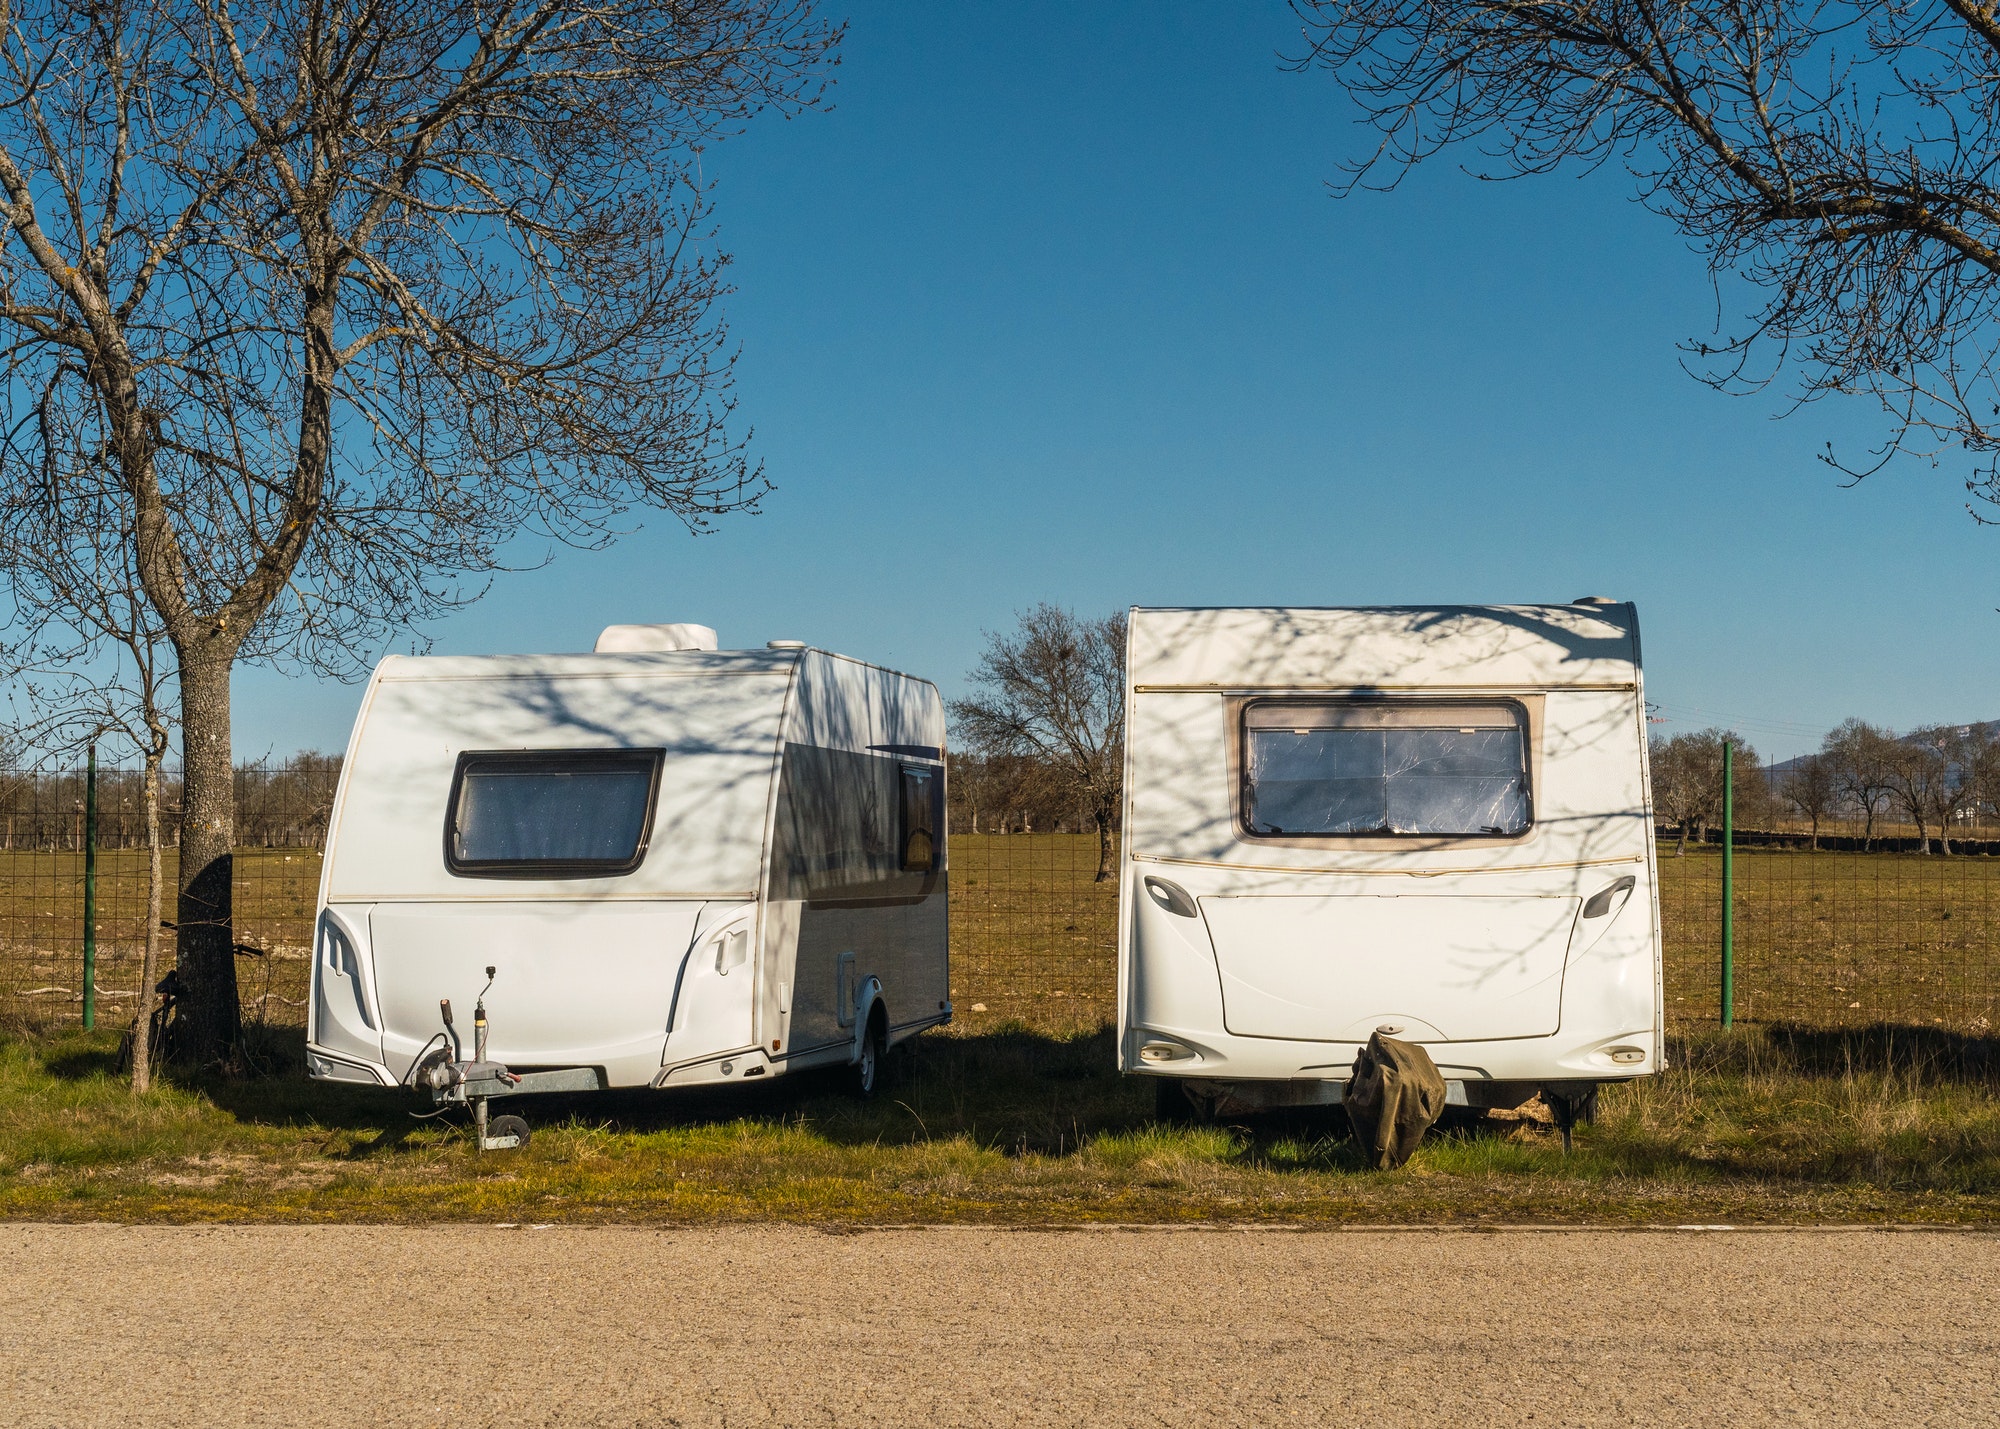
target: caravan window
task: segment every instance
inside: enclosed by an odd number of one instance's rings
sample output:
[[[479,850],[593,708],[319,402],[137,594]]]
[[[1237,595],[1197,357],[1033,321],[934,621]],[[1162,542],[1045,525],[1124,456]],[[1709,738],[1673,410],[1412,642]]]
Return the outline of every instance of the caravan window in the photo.
[[[1531,825],[1526,710],[1512,702],[1257,700],[1244,707],[1242,825],[1252,836],[1515,836]]]
[[[904,765],[900,772],[901,832],[900,867],[906,871],[930,872],[936,863],[938,771],[928,768]]]
[[[459,875],[534,878],[607,876],[633,872],[643,859],[663,758],[659,749],[462,753],[457,764],[446,825],[446,862]]]
[[[916,901],[932,894],[934,878],[946,868],[947,851],[943,837],[942,768],[913,765],[879,755],[788,743],[783,755],[770,886],[772,898],[830,902]]]

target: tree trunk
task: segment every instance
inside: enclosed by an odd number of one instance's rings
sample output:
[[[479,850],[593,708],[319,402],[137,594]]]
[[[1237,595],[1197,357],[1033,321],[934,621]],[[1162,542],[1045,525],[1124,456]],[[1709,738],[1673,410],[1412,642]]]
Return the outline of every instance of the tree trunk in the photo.
[[[240,1012],[234,955],[232,890],[234,818],[233,767],[231,757],[230,673],[233,653],[180,651],[184,788],[179,865],[177,963],[182,986],[180,1051],[198,1065],[234,1061],[240,1030]]]
[[[1110,827],[1111,817],[1107,810],[1099,809],[1093,815],[1098,837],[1099,860],[1093,882],[1104,882],[1112,876]]]
[[[163,877],[159,809],[159,759],[149,753],[145,763],[143,797],[149,869],[145,936],[137,1015],[133,1035],[132,1094],[143,1095],[150,1087],[151,1023],[155,995],[154,986],[159,976],[160,937],[163,906]]]
[[[1817,814],[1811,820],[1811,830],[1810,851],[1817,852],[1818,820]]]
[[[1678,826],[1678,842],[1677,857],[1684,858],[1686,853],[1688,838],[1688,827],[1686,821],[1681,821]]]

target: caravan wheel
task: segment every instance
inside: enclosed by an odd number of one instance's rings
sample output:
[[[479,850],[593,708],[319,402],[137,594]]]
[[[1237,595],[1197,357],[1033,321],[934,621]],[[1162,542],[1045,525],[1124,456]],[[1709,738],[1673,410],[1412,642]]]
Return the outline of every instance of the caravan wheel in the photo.
[[[868,1030],[864,1038],[860,1054],[855,1066],[855,1094],[863,1099],[873,1098],[882,1079],[886,1054],[884,1026],[880,1017],[871,1017]]]
[[[515,1139],[513,1145],[515,1149],[526,1148],[530,1139],[530,1129],[524,1119],[513,1115],[503,1115],[492,1119],[487,1130],[488,1143],[511,1137]]]

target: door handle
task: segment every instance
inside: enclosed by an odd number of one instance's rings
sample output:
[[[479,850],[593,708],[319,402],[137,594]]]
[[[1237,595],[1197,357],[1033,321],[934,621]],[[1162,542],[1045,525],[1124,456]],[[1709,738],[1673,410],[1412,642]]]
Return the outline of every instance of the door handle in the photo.
[[[1146,876],[1143,882],[1149,896],[1163,909],[1178,916],[1193,918],[1199,916],[1196,904],[1187,892],[1176,884],[1161,878]]]
[[[1630,893],[1636,886],[1636,876],[1627,875],[1617,880],[1608,887],[1591,897],[1584,905],[1581,916],[1585,919],[1594,919],[1603,916],[1611,911],[1614,899],[1622,893]]]

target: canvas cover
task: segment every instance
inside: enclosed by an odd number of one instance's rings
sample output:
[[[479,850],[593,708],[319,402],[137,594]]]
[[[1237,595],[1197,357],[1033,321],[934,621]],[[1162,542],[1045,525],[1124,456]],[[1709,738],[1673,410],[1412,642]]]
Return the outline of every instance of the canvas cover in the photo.
[[[1353,1134],[1371,1166],[1379,1170],[1397,1169],[1408,1160],[1445,1107],[1446,1083],[1423,1047],[1375,1033],[1356,1058],[1343,1098]]]

